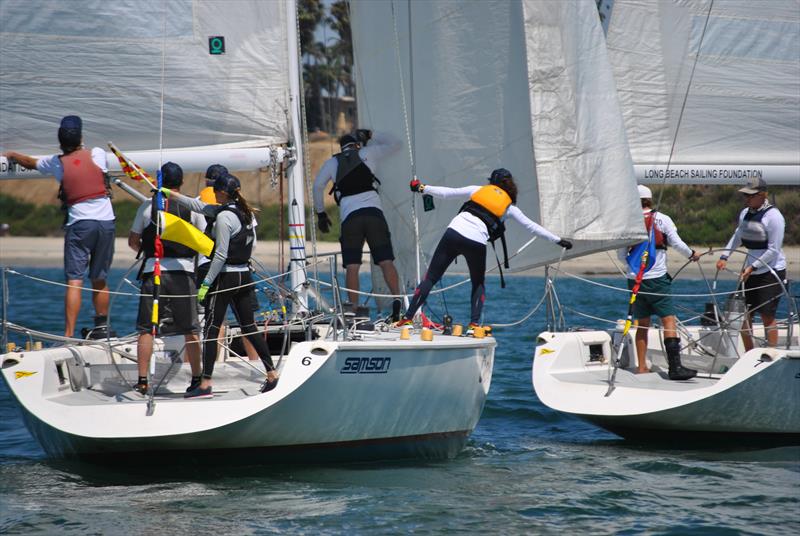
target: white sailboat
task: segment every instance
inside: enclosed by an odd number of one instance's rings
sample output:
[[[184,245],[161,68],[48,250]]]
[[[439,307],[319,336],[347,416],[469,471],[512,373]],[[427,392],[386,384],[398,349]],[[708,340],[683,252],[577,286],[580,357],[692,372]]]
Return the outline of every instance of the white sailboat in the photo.
[[[237,358],[225,343],[223,361],[216,367],[214,399],[186,400],[181,397],[191,374],[182,358],[182,347],[171,339],[157,340],[152,394],[144,398],[130,389],[136,376],[135,337],[94,341],[63,340],[52,349],[14,348],[0,356],[0,374],[20,409],[29,429],[50,456],[94,459],[105,454],[256,449],[270,453],[269,460],[298,459],[309,463],[332,458],[359,460],[399,457],[453,457],[464,445],[479,418],[490,387],[495,345],[494,339],[436,335],[431,341],[414,331],[406,340],[398,329],[364,329],[344,322],[341,314],[316,315],[307,296],[304,233],[293,232],[290,271],[295,314],[290,322],[267,329],[267,339],[290,343],[278,361],[281,381],[273,391],[259,393],[265,371]],[[193,171],[221,162],[233,170],[258,168],[284,157],[289,168],[290,226],[303,230],[304,221],[297,26],[295,1],[168,2],[112,3],[82,2],[69,13],[48,1],[21,3],[2,0],[0,6],[4,22],[0,53],[22,67],[0,73],[0,91],[4,104],[0,145],[34,154],[45,154],[55,134],[49,126],[67,110],[83,117],[90,146],[112,139],[145,169],[155,169],[160,161],[172,160]],[[14,324],[4,315],[3,329],[43,338],[48,335]],[[224,55],[217,39],[224,38]]]
[[[763,177],[770,184],[800,184],[800,4],[794,0],[763,3],[706,0],[646,2],[615,0],[606,39],[638,181],[648,183],[741,184],[752,176]],[[689,381],[668,381],[662,335],[657,329],[649,332],[647,356],[652,373],[637,375],[634,339],[629,334],[619,355],[621,329],[540,334],[533,365],[533,385],[539,400],[554,409],[576,415],[624,437],[670,436],[709,437],[734,434],[798,441],[800,434],[800,350],[796,307],[790,294],[783,292],[790,316],[781,328],[778,347],[770,348],[763,342],[746,353],[737,332],[742,322],[742,309],[727,305],[725,294],[713,295],[715,320],[681,328],[681,361],[700,372]],[[743,263],[741,252],[731,262]],[[763,327],[755,325],[754,333],[763,333]],[[698,304],[710,299],[697,297]]]

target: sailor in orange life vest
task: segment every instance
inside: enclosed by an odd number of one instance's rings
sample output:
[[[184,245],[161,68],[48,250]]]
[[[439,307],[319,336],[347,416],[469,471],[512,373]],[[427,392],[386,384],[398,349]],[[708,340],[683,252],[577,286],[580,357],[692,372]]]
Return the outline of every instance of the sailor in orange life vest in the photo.
[[[254,219],[253,211],[241,193],[241,182],[229,173],[217,178],[213,187],[218,205],[206,204],[199,200],[172,191],[165,187],[160,190],[171,200],[214,219],[212,234],[215,244],[210,268],[198,291],[198,301],[205,301],[206,316],[203,331],[203,367],[201,384],[185,394],[185,398],[212,398],[212,376],[218,348],[217,339],[229,305],[232,309],[243,333],[256,349],[267,373],[267,378],[261,388],[261,393],[271,390],[278,384],[278,376],[265,340],[258,332],[253,313],[251,294],[252,279],[249,264],[255,239],[253,231]]]
[[[433,286],[441,279],[449,265],[461,254],[466,258],[472,286],[470,322],[468,332],[478,325],[485,299],[484,286],[486,263],[486,243],[499,236],[504,228],[501,224],[509,216],[531,232],[567,249],[573,247],[571,242],[557,236],[531,220],[516,206],[517,188],[509,171],[500,167],[492,172],[488,185],[454,188],[426,185],[417,180],[411,180],[410,187],[412,191],[431,195],[440,198],[469,198],[460,211],[451,221],[435,251],[423,280],[416,289],[405,316],[397,323],[398,327],[411,324],[415,314],[424,303]]]
[[[393,262],[394,258],[390,232],[382,210],[381,200],[377,188],[380,182],[374,174],[379,160],[398,148],[400,144],[387,134],[375,133],[366,129],[358,129],[354,135],[346,134],[339,139],[341,151],[325,162],[316,176],[313,191],[314,208],[317,214],[319,230],[323,233],[329,232],[331,223],[324,208],[324,192],[328,182],[334,182],[331,192],[340,208],[341,224],[340,242],[343,262],[346,271],[345,281],[350,302],[354,308],[358,305],[359,273],[364,242],[368,243],[373,262],[380,267],[384,278],[392,294],[400,296],[399,276]],[[392,305],[392,320],[399,320],[401,300],[395,299]]]
[[[635,337],[638,368],[637,373],[649,373],[646,358],[648,335],[652,315],[659,315],[663,329],[664,345],[666,351],[668,364],[668,375],[670,380],[685,380],[696,376],[696,371],[682,366],[680,359],[680,340],[677,334],[675,312],[670,293],[672,279],[667,272],[666,251],[668,245],[692,261],[697,261],[699,257],[679,236],[675,225],[668,215],[653,210],[651,189],[639,184],[638,189],[644,216],[646,229],[651,233],[651,240],[631,248],[620,248],[617,256],[628,264],[628,288],[632,290],[641,264],[641,254],[644,248],[648,248],[648,262],[634,306],[633,314],[638,326]]]
[[[161,291],[159,310],[159,336],[184,335],[186,354],[191,367],[192,379],[187,392],[195,389],[200,382],[201,368],[200,361],[199,326],[194,278],[195,251],[185,245],[162,238],[163,253],[160,259],[161,273],[160,281]],[[153,349],[152,317],[154,281],[154,266],[157,211],[152,199],[147,199],[139,208],[129,233],[128,242],[129,247],[142,255],[141,284],[138,316],[136,328],[139,334],[137,343],[138,381],[133,389],[144,396],[148,388],[147,372]],[[167,162],[161,168],[163,186],[178,192],[183,183],[183,170],[178,164]],[[202,230],[205,226],[205,220],[201,215],[166,199],[165,210]]]
[[[745,297],[749,313],[742,334],[745,349],[749,351],[754,347],[751,331],[752,322],[756,311],[760,314],[765,328],[768,346],[775,347],[778,343],[778,333],[776,315],[779,300],[784,290],[770,270],[774,271],[778,278],[786,285],[786,258],[781,248],[785,231],[785,220],[778,208],[769,203],[767,195],[767,184],[762,178],[750,179],[747,185],[738,191],[743,194],[746,207],[740,213],[738,226],[716,265],[718,270],[725,270],[729,254],[741,244],[749,250],[740,278],[744,281]]]
[[[65,116],[61,121],[58,131],[58,138],[62,153],[39,159],[11,151],[3,153],[9,160],[13,160],[28,169],[35,169],[45,176],[54,176],[60,184],[59,197],[66,208],[64,259],[65,278],[68,285],[65,296],[65,336],[73,337],[80,307],[83,279],[88,274],[94,292],[92,298],[95,314],[95,328],[89,332],[89,338],[105,338],[110,334],[106,325],[109,306],[107,277],[114,252],[115,227],[110,188],[107,178],[107,164],[105,151],[97,146],[88,151],[82,144],[82,119],[77,116]]]

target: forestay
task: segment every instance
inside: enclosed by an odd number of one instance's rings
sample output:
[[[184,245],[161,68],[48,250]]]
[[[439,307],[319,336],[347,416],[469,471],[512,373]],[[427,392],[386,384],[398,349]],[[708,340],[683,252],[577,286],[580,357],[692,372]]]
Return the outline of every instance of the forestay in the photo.
[[[763,176],[769,183],[800,184],[800,0],[771,0],[765,3],[744,0],[691,0],[615,0],[608,30],[609,57],[613,67],[631,150],[639,180],[643,182],[716,183],[742,183],[752,176]],[[670,161],[673,139],[675,147]],[[680,128],[675,135],[682,112]]]
[[[407,2],[395,0],[391,2],[356,1],[351,4],[360,119],[362,126],[389,131],[406,142],[400,87],[405,87],[411,141],[417,174],[424,183],[452,186],[483,184],[493,168],[505,167],[512,171],[520,189],[518,205],[529,216],[557,234],[576,240],[569,257],[642,240],[644,232],[631,162],[596,7],[591,0],[576,2],[529,0]],[[414,284],[414,238],[409,181],[412,175],[408,147],[380,164],[381,198],[391,227],[395,252],[406,282]],[[461,202],[437,200],[437,209],[424,213],[418,201],[422,251],[429,256]],[[544,240],[537,240],[512,261],[512,271],[553,262],[560,257],[562,249]],[[509,249],[512,254],[532,237],[518,224],[509,221]],[[403,73],[398,68],[398,48]],[[400,46],[395,47],[395,29]]]
[[[162,90],[162,49],[164,53],[164,94],[163,149],[204,148],[234,150],[285,143],[290,138],[286,2],[267,2],[252,0],[207,1],[195,0],[151,0],[56,2],[49,0],[0,0],[0,52],[3,68],[0,72],[0,150],[13,150],[36,155],[52,154],[58,150],[56,131],[60,117],[73,113],[83,117],[85,142],[90,146],[104,146],[111,139],[133,158],[136,151],[158,149]],[[224,36],[224,54],[211,54],[212,36]]]

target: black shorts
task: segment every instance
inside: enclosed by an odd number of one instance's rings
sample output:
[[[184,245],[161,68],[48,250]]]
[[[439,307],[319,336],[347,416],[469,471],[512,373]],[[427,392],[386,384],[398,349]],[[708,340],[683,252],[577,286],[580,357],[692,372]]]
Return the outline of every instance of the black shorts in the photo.
[[[365,239],[369,247],[374,264],[389,260],[394,260],[390,231],[382,211],[374,206],[353,211],[341,225],[340,243],[342,252],[343,266],[361,264],[362,251]]]
[[[192,273],[179,271],[162,272],[159,303],[159,335],[185,335],[199,332],[199,327],[196,298],[197,291]],[[152,326],[153,282],[153,272],[143,275],[137,322],[137,332],[149,332]],[[168,297],[172,295],[181,297]]]
[[[777,309],[780,297],[783,293],[783,286],[778,283],[778,280],[770,271],[762,274],[751,275],[745,282],[745,298],[748,309],[751,313],[758,312],[771,316],[775,316]],[[786,270],[776,270],[777,277],[786,285]]]

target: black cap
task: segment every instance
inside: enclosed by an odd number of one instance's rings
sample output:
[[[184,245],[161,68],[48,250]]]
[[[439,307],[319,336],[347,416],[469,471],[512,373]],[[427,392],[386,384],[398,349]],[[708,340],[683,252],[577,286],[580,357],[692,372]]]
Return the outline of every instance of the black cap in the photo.
[[[241,185],[239,179],[230,174],[226,174],[218,176],[214,183],[213,189],[216,191],[221,191],[226,193],[231,196],[238,190],[240,189]]]
[[[358,143],[356,139],[353,135],[349,134],[344,134],[346,135],[341,136],[339,140],[340,148],[343,149],[349,145]]]
[[[171,162],[167,162],[161,166],[162,180],[162,185],[167,188],[177,188],[181,186],[183,182],[183,173],[182,169],[178,164]]]
[[[504,168],[498,168],[493,171],[489,179],[490,184],[498,184],[504,179],[508,179],[512,178],[511,172]]]
[[[73,115],[62,117],[58,131],[58,137],[59,143],[62,147],[69,148],[77,147],[81,144],[82,134],[82,121],[80,117]]]
[[[220,164],[214,164],[209,166],[205,174],[206,179],[208,184],[213,186],[213,184],[219,176],[229,174],[228,169],[224,166]]]

